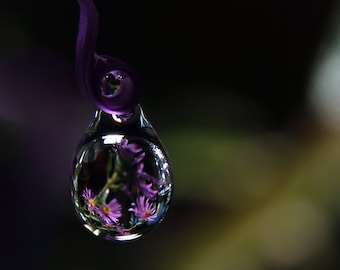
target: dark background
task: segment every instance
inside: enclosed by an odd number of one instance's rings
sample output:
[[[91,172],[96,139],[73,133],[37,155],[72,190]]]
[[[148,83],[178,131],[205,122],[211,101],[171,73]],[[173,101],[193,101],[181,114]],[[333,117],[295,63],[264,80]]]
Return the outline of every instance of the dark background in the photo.
[[[306,86],[310,69],[334,8],[334,1],[247,1],[213,1],[199,3],[191,1],[175,1],[159,3],[155,1],[103,1],[95,1],[100,14],[100,23],[97,52],[116,56],[136,68],[143,77],[147,97],[155,97],[155,100],[188,98],[197,94],[207,94],[206,86],[217,87],[235,95],[248,98],[263,111],[263,124],[271,128],[279,128],[291,121],[292,114],[304,107],[306,96]],[[8,49],[27,49],[27,44],[22,44],[18,35],[25,35],[29,40],[29,49],[49,49],[55,51],[68,60],[71,65],[74,58],[74,46],[78,20],[78,8],[77,1],[60,1],[51,3],[47,1],[2,1],[3,48],[8,42]],[[197,86],[179,93],[171,89],[177,86],[189,84]],[[6,18],[18,29],[11,29]]]
[[[269,198],[281,198],[279,194],[287,192],[287,182],[301,169],[313,175],[307,168],[319,164],[316,160],[309,161],[310,151],[316,147],[313,157],[329,157],[326,150],[319,154],[321,147],[313,140],[321,134],[308,102],[308,83],[317,53],[327,32],[335,7],[335,1],[292,1],[255,1],[245,0],[197,2],[193,1],[95,1],[100,16],[97,53],[114,56],[128,63],[138,71],[143,78],[145,90],[141,104],[163,139],[174,162],[176,191],[174,201],[168,217],[158,230],[145,239],[129,244],[106,243],[94,238],[83,230],[73,214],[69,194],[68,172],[74,148],[92,117],[95,108],[80,93],[76,86],[74,70],[75,45],[78,23],[78,1],[13,1],[0,2],[0,156],[2,177],[1,201],[2,245],[5,252],[0,256],[4,269],[91,269],[124,267],[130,269],[199,269],[197,265],[191,267],[189,262],[197,254],[206,254],[204,263],[212,269],[279,269],[339,269],[337,230],[323,229],[326,233],[316,240],[333,239],[329,245],[311,245],[317,252],[286,261],[257,246],[252,248],[253,240],[241,242],[251,248],[239,249],[227,235],[239,234],[233,230],[242,219],[253,217],[253,206],[271,205]],[[327,224],[338,224],[338,211],[333,203],[325,207],[332,218]],[[290,235],[290,226],[284,230],[267,234],[276,238],[281,233]],[[254,195],[251,186],[260,187],[261,192]],[[250,258],[253,268],[242,263]],[[246,230],[239,235],[257,234]],[[335,193],[338,182],[329,188]],[[314,225],[302,222],[304,229]],[[279,240],[275,247],[286,247]],[[315,215],[311,221],[324,220]],[[237,261],[235,253],[244,258]],[[313,191],[311,197],[319,198]],[[285,258],[296,258],[288,254]],[[308,234],[302,240],[310,239]]]

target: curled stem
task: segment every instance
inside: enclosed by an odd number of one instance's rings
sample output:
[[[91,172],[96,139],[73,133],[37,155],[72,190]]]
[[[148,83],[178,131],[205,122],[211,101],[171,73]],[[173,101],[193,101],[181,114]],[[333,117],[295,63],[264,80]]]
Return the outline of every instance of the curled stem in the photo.
[[[92,0],[77,0],[80,8],[78,32],[76,44],[76,74],[78,86],[83,95],[92,101],[94,104],[107,113],[119,115],[126,114],[133,112],[140,100],[142,95],[142,83],[138,74],[124,62],[116,58],[105,55],[99,55],[95,52],[98,28],[98,12]],[[108,87],[113,87],[114,91],[110,92],[105,88]]]

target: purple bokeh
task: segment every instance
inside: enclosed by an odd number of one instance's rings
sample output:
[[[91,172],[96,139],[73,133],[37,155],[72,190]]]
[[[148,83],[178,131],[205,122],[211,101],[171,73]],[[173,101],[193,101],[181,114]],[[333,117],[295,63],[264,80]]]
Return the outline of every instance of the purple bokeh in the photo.
[[[70,200],[69,175],[73,152],[94,113],[94,107],[84,100],[75,85],[73,67],[65,58],[44,48],[37,50],[29,50],[3,57],[0,62],[0,86],[1,90],[0,107],[0,121],[1,125],[0,134],[0,168],[2,172],[2,211],[4,231],[11,232],[3,236],[2,244],[7,247],[4,254],[8,253],[8,261],[11,267],[28,267],[39,261],[37,257],[44,256],[58,239],[58,231],[62,229],[66,218],[65,213],[72,215],[72,205]],[[16,260],[16,256],[20,256],[21,260]]]

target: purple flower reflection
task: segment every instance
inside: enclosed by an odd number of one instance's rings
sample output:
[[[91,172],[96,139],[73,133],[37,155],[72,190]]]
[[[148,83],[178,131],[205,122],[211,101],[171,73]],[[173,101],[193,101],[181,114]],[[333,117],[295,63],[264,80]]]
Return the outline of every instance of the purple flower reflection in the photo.
[[[87,207],[90,213],[93,214],[94,212],[96,196],[93,193],[91,189],[89,189],[86,187],[83,192],[82,195],[85,199],[87,204]]]
[[[153,189],[153,185],[152,183],[148,184],[141,182],[139,182],[139,184],[140,192],[145,195],[148,199],[155,199],[158,192],[157,190]]]
[[[121,212],[122,208],[118,201],[114,198],[107,204],[103,204],[98,207],[95,208],[95,211],[98,215],[106,224],[106,225],[110,225],[112,223],[116,223],[118,222],[118,218],[121,217],[122,213]]]
[[[126,228],[119,226],[118,227],[117,225],[116,230],[119,236],[124,236],[131,235],[131,231],[130,233]]]
[[[137,198],[136,202],[131,204],[132,207],[127,210],[133,212],[136,217],[140,220],[145,221],[153,221],[157,216],[155,205],[144,196],[141,196]]]
[[[139,179],[138,183],[141,193],[145,195],[147,198],[151,199],[155,199],[156,196],[158,192],[157,190],[153,189],[153,185],[155,184],[159,184],[159,179],[156,178],[143,171],[144,167],[144,164],[142,163],[141,162],[138,166],[137,171],[137,175]]]
[[[136,165],[136,164],[140,163],[145,156],[145,153],[143,152],[141,147],[134,143],[129,143],[127,139],[123,138],[120,142],[115,144],[116,149],[117,148],[120,158],[126,162],[132,165]]]

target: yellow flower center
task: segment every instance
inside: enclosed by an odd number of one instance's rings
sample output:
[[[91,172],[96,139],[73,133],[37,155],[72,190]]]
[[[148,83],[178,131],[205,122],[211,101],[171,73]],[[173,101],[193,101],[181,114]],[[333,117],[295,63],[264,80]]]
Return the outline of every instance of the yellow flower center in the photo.
[[[88,201],[88,202],[92,209],[93,207],[94,209],[95,204],[95,200],[92,198],[91,197]]]
[[[147,209],[144,213],[144,217],[146,217],[150,216],[151,212],[151,209]]]
[[[109,208],[105,206],[101,206],[101,209],[104,215],[108,215],[110,213],[110,209]]]

